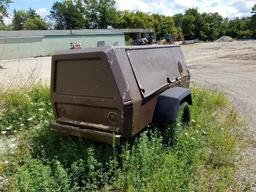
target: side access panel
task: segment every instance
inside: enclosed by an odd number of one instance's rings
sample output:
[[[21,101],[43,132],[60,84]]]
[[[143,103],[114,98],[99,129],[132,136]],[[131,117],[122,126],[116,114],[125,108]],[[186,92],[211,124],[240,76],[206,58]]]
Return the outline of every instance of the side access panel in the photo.
[[[175,82],[179,79],[189,76],[187,68],[184,57],[179,46],[168,46],[156,47],[152,46],[151,48],[141,48],[127,49],[126,51],[136,78],[139,87],[143,98],[146,98],[154,93],[170,84]]]

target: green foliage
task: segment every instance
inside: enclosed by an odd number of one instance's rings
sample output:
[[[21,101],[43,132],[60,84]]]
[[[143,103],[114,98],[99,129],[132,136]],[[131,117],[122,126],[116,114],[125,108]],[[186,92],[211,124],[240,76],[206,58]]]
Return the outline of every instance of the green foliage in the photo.
[[[221,25],[223,21],[223,18],[217,13],[204,13],[201,15],[202,19],[202,32],[200,33],[202,41],[203,40],[211,40],[209,41],[215,40],[221,36]]]
[[[248,18],[236,18],[234,19],[229,21],[227,31],[226,29],[226,34],[234,38],[244,38],[249,37],[253,34],[252,33],[249,28],[250,19]]]
[[[0,23],[4,22],[3,21],[3,17],[8,16],[8,14],[7,9],[10,3],[12,3],[12,1],[10,0],[0,0]]]
[[[93,28],[107,28],[108,25],[112,25],[116,17],[115,0],[88,0],[84,1],[80,0],[73,1],[69,0],[66,0],[62,2],[55,2],[51,10],[51,18],[55,20],[55,29],[70,29]]]
[[[9,93],[4,93],[0,94],[0,134],[9,135],[21,130],[25,130],[28,127],[37,126],[43,126],[49,122],[52,119],[51,106],[49,99],[49,92],[48,87],[41,86],[37,87],[33,87],[25,88],[21,90],[14,90],[7,92]]]
[[[182,26],[182,30],[185,36],[189,39],[199,38],[201,34],[200,34],[202,26],[202,19],[200,13],[199,13],[197,8],[191,8],[187,10],[186,9],[183,19]]]
[[[115,0],[88,0],[83,2],[85,2],[85,15],[89,20],[89,27],[92,28],[101,28],[106,29],[108,26],[113,25],[114,22],[117,17],[117,12],[115,6]]]
[[[6,31],[11,29],[11,26],[5,24],[0,22],[0,31]]]
[[[28,16],[26,11],[20,10],[18,11],[14,10],[14,16],[12,21],[13,29],[16,30],[22,30],[24,29],[24,25],[25,21]]]
[[[98,11],[98,27],[101,28],[105,29],[106,28],[110,25],[113,25],[113,22],[116,15],[115,2],[115,0],[99,0],[98,3],[97,7]]]
[[[40,86],[18,91],[12,91],[1,95],[2,106],[1,125],[15,126],[23,122],[25,126],[16,133],[19,145],[16,151],[7,156],[9,162],[4,169],[4,174],[9,178],[3,186],[3,191],[224,191],[236,189],[234,174],[234,160],[235,148],[239,140],[239,132],[235,129],[239,124],[237,115],[224,95],[197,88],[193,88],[192,122],[191,126],[177,132],[172,145],[163,144],[163,139],[173,134],[171,129],[164,135],[157,131],[157,127],[153,125],[132,143],[128,143],[121,148],[93,142],[78,138],[59,135],[49,130],[48,125],[52,118],[51,108],[49,102],[49,93],[46,87]],[[33,115],[33,122],[26,120]],[[38,115],[43,111],[44,115]]]
[[[154,23],[155,21],[153,16],[149,14],[138,11],[134,12],[129,11],[125,10],[127,11],[119,11],[117,14],[117,20],[114,24],[113,26],[117,28],[152,28],[154,27]]]
[[[113,26],[119,28],[154,28],[158,39],[167,35],[170,34],[175,38],[179,38],[183,34],[185,37],[185,39],[193,39],[197,38],[201,40],[208,40],[212,41],[217,39],[223,35],[229,35],[235,38],[249,38],[255,33],[256,20],[256,16],[255,12],[256,8],[253,8],[251,20],[249,17],[245,18],[225,19],[217,13],[199,13],[197,8],[191,8],[187,10],[186,9],[185,14],[177,14],[172,17],[157,14],[143,13],[139,11],[135,12],[125,11],[119,11],[115,20],[113,23]]]
[[[250,24],[250,28],[252,32],[254,37],[256,38],[256,3],[252,9],[252,13],[251,11],[252,14]]]
[[[27,10],[29,11],[20,10],[18,11],[14,10],[14,15],[13,19],[12,24],[14,30],[44,30],[48,29],[48,26],[46,22],[37,14],[36,14],[35,10],[31,9]]]
[[[236,18],[232,19],[224,18],[217,13],[204,13],[200,14],[197,9],[193,8],[185,11],[185,14],[178,14],[174,15],[174,18],[176,26],[181,28],[186,40],[187,39],[193,39],[197,38],[201,40],[208,40],[212,41],[218,39],[221,35],[226,35],[230,36],[234,38],[250,38],[254,32],[256,24],[256,17],[252,16],[250,19],[249,17],[243,18]],[[255,20],[255,24],[254,21],[252,21]]]
[[[13,191],[50,191],[57,191],[58,188],[60,184],[57,182],[55,182],[55,178],[51,174],[51,168],[38,160],[32,158],[29,155],[20,167],[18,167],[16,174],[16,178],[13,184]]]
[[[29,18],[25,21],[24,25],[24,29],[27,30],[47,30],[48,28],[47,22],[46,24],[40,17],[35,17],[33,18]]]
[[[62,2],[58,2],[58,1],[54,3],[50,12],[51,13],[50,17],[55,21],[55,29],[79,29],[84,28],[87,26],[88,28],[88,19],[83,14],[85,10],[85,9],[82,4],[82,1],[80,0],[73,1],[71,0],[66,0]]]
[[[138,11],[118,11],[115,7],[116,0],[66,0],[62,1],[56,1],[53,5],[50,12],[50,18],[54,20],[54,29],[68,29],[101,28],[105,29],[109,26],[113,26],[115,28],[151,28],[155,30],[157,39],[171,35],[175,39],[182,40],[183,34],[186,40],[193,39],[198,39],[206,41],[213,41],[224,35],[230,36],[234,38],[247,38],[256,37],[256,4],[252,9],[252,16],[244,18],[236,18],[232,19],[224,18],[217,13],[199,13],[198,8],[191,8],[186,10],[184,14],[177,14],[172,17],[157,14],[145,13]],[[18,11],[14,10],[13,27],[14,30],[24,30],[22,29],[36,30],[40,29],[43,30],[49,28],[49,26],[40,16],[36,14],[35,10],[31,9],[27,11],[18,10]],[[7,16],[7,7],[11,0],[0,0],[0,12],[3,15],[0,19],[1,24],[4,15]],[[0,24],[0,30],[5,30],[9,29],[7,25]]]
[[[170,34],[174,36],[177,35],[177,29],[175,25],[175,21],[174,21],[173,17],[168,16],[164,16],[155,14],[154,17],[154,26],[156,33],[157,38],[160,39],[161,37],[165,37],[165,36]]]

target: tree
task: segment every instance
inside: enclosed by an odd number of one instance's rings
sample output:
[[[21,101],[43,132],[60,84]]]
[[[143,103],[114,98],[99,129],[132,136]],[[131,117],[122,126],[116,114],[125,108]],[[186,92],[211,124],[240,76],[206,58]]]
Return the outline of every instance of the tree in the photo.
[[[154,15],[148,14],[150,13],[144,13],[139,11],[133,12],[129,11],[125,10],[127,11],[121,11],[117,12],[117,18],[113,20],[116,22],[112,25],[115,27],[118,28],[154,28],[155,26],[155,20]]]
[[[250,24],[250,28],[252,32],[252,34],[254,37],[255,39],[256,37],[256,3],[252,9],[252,13],[251,11],[252,14]]]
[[[211,40],[209,41],[215,40],[220,37],[221,33],[221,25],[222,27],[223,18],[217,13],[203,13],[202,15],[201,13],[202,25],[200,34],[201,34],[200,38],[203,40]]]
[[[115,7],[115,0],[84,0],[85,12],[85,14],[89,20],[90,24],[90,28],[107,28],[107,26],[111,25],[111,26],[115,24],[115,20],[117,19],[117,15],[118,13]]]
[[[62,2],[55,2],[52,7],[50,13],[50,18],[52,18],[55,22],[54,28],[57,29],[79,29],[83,28],[88,27],[88,20],[84,13],[85,9],[81,0],[77,0],[71,1],[73,0],[66,0]]]
[[[14,30],[46,30],[48,27],[47,23],[36,13],[36,11],[30,8],[28,11],[20,10],[18,11],[14,10],[14,15],[13,19],[12,24]]]
[[[189,39],[200,38],[201,36],[202,23],[202,19],[200,13],[199,13],[197,8],[191,8],[187,10],[186,9],[183,19],[182,26],[182,30],[184,34],[185,37]]]
[[[250,22],[249,18],[235,18],[231,20],[230,20],[228,24],[228,28],[227,29],[226,34],[234,38],[245,38],[250,37],[252,32],[251,31],[249,28],[249,22]]]
[[[28,16],[27,12],[23,10],[19,10],[19,11],[14,10],[14,16],[12,21],[13,29],[16,30],[23,30],[24,28],[24,24],[26,20],[28,17]]]
[[[176,36],[178,31],[177,30],[176,25],[175,27],[175,22],[173,17],[160,15],[158,14],[154,14],[155,22],[155,30],[157,39],[160,39],[162,37],[166,37],[164,36],[171,34],[169,35]]]
[[[29,8],[29,10],[27,12],[28,18],[40,17],[36,12],[34,9]]]
[[[0,22],[0,31],[6,31],[11,30],[11,26],[10,25],[6,25],[6,24]]]
[[[113,25],[114,19],[116,14],[115,1],[116,0],[99,0],[98,7],[99,26],[101,28],[107,28],[107,26],[112,25]]]
[[[98,0],[86,0],[84,1],[86,9],[84,14],[86,15],[88,19],[90,29],[91,28],[99,28],[99,24],[98,11]]]
[[[175,22],[175,26],[181,28],[182,28],[183,19],[184,15],[180,13],[179,14],[175,14],[173,17],[173,18]]]
[[[3,23],[3,18],[8,16],[8,14],[7,9],[9,5],[12,1],[10,0],[0,0],[0,23]]]
[[[29,18],[25,21],[24,25],[24,29],[27,30],[47,30],[48,28],[47,22],[46,24],[42,19],[43,18],[37,17],[33,17],[35,18]]]

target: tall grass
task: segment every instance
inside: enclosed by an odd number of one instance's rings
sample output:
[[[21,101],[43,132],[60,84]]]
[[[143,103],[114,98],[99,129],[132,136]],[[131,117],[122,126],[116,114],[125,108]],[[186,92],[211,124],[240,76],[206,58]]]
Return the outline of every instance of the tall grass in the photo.
[[[235,149],[240,138],[238,129],[240,122],[236,113],[226,97],[222,94],[198,88],[193,89],[192,123],[190,127],[177,132],[172,145],[166,145],[163,141],[168,135],[163,136],[153,125],[138,137],[132,145],[128,143],[120,147],[114,147],[103,144],[96,143],[83,139],[55,134],[48,129],[48,123],[53,119],[50,105],[48,87],[37,86],[25,90],[10,92],[1,96],[2,112],[0,116],[0,129],[6,135],[15,134],[18,139],[18,146],[16,150],[5,155],[4,159],[9,161],[2,170],[2,174],[6,179],[2,186],[4,191],[187,191],[231,191],[237,188],[234,176],[235,167],[234,162]],[[6,129],[11,126],[11,130]]]

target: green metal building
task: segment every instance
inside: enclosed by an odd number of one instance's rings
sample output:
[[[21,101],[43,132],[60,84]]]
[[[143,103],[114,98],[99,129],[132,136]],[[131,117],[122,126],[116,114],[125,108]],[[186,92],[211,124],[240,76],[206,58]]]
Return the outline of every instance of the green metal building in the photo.
[[[4,31],[0,32],[0,60],[9,59],[13,59],[31,57],[46,56],[54,54],[56,51],[70,49],[71,43],[80,43],[82,48],[88,47],[107,46],[117,45],[121,46],[125,45],[125,39],[124,35],[121,31],[113,30],[72,30],[74,31],[66,30],[47,30],[45,31]]]

